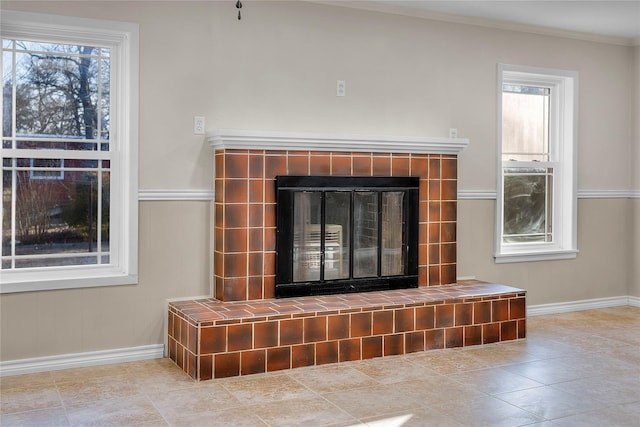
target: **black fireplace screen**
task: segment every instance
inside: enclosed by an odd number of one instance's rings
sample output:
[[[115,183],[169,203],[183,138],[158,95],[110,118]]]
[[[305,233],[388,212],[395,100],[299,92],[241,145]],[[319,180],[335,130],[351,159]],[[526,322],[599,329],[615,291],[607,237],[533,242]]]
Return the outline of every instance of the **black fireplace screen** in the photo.
[[[320,176],[277,176],[276,180],[277,200],[276,277],[276,297],[283,297],[369,291],[373,290],[417,287],[418,197],[419,177],[342,177]]]

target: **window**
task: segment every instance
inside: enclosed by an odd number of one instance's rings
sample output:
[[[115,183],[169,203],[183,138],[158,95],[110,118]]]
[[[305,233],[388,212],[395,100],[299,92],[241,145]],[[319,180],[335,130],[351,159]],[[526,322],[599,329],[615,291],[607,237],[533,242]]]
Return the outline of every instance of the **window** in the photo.
[[[3,85],[2,118],[2,202],[0,209],[2,220],[2,262],[0,272],[0,293],[137,283],[137,25],[124,23],[3,11],[1,24]]]
[[[576,119],[577,73],[573,72],[507,65],[500,64],[499,69],[498,123],[499,135],[498,142],[499,164],[496,219],[496,262],[514,262],[574,258],[577,252],[576,237],[577,213],[576,176]]]

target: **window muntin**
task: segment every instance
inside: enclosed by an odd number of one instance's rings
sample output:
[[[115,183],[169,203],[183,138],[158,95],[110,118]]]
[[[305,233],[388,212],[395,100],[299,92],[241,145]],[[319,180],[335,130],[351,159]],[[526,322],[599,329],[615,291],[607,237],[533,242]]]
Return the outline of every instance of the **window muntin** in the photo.
[[[500,137],[498,141],[499,171],[496,218],[496,262],[511,262],[576,257],[576,225],[577,217],[575,113],[577,78],[577,73],[571,72],[500,64],[499,69],[499,106],[498,113]]]
[[[8,292],[137,283],[137,24],[51,16],[9,11],[3,12],[2,19],[3,72],[2,133],[3,200],[0,210],[2,218],[2,260],[0,292]]]

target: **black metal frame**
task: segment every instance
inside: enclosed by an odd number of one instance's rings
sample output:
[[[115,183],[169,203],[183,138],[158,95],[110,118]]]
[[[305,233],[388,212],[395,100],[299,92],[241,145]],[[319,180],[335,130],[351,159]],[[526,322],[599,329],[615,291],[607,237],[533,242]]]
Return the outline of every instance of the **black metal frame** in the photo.
[[[377,290],[410,288],[418,286],[418,229],[419,207],[419,177],[306,176],[276,176],[276,219],[277,223],[276,250],[276,275],[275,296],[279,298],[309,295],[318,295],[372,291]],[[378,261],[378,277],[366,278],[352,278],[353,258],[352,244],[350,246],[350,279],[324,280],[323,274],[320,281],[300,282],[293,282],[293,252],[294,246],[293,201],[295,192],[304,191],[322,191],[322,215],[324,219],[324,191],[345,191],[377,191],[380,199],[383,191],[400,191],[405,192],[403,212],[405,216],[403,233],[406,247],[405,266],[406,275],[396,276],[381,276],[381,267]],[[324,224],[321,224],[321,247],[324,247]],[[378,246],[378,257],[381,258],[381,247]],[[381,203],[378,202],[379,216],[381,215]],[[324,264],[324,253],[320,260]],[[353,205],[350,213],[353,217]]]

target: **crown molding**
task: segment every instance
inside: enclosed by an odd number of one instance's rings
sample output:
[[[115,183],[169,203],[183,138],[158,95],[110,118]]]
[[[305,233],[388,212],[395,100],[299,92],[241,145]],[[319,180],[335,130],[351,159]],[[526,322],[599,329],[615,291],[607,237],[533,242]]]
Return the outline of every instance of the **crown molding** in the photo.
[[[469,144],[469,140],[460,138],[422,137],[399,136],[334,134],[302,133],[263,131],[225,130],[221,129],[207,132],[207,140],[215,150],[232,149],[315,151],[375,152],[415,154],[441,154],[456,155]]]

